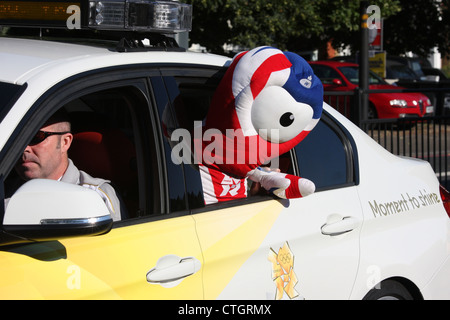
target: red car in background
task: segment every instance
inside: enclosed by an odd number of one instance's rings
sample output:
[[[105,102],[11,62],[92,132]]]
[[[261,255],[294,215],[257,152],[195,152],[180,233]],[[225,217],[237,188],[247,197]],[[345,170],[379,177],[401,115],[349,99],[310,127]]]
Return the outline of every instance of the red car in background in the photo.
[[[421,93],[400,93],[373,93],[369,94],[369,104],[368,119],[388,118],[422,117],[426,115],[430,115],[434,112],[434,108],[427,96]],[[311,61],[310,64],[316,74],[322,82],[324,87],[324,91],[348,92],[352,92],[358,87],[359,75],[359,68],[358,64],[344,62],[330,61]],[[350,116],[350,110],[352,99],[352,95],[325,95],[324,100],[337,109],[346,116]],[[389,84],[375,74],[370,71],[369,82],[369,89],[380,90],[403,89],[403,88]]]

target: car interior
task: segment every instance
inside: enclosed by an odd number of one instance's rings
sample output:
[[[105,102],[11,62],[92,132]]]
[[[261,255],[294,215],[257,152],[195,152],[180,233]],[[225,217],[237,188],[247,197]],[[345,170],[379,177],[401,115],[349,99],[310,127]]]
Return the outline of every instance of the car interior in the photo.
[[[69,152],[69,156],[77,167],[94,177],[102,178],[110,181],[124,204],[126,210],[122,210],[122,219],[138,217],[155,208],[152,204],[147,209],[143,188],[139,189],[140,183],[145,185],[145,181],[141,181],[147,174],[151,174],[153,170],[147,170],[142,164],[144,160],[143,151],[140,147],[139,128],[135,109],[140,103],[128,87],[97,92],[79,98],[65,105],[71,119],[72,131],[74,138]],[[138,174],[139,170],[145,171],[142,177]],[[155,202],[156,197],[152,197],[152,201]]]

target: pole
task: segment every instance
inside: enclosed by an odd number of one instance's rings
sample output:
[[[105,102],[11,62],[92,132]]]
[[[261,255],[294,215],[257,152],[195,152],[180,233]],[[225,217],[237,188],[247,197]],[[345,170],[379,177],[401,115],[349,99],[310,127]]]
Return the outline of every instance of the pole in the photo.
[[[369,103],[368,97],[369,81],[369,37],[367,21],[368,19],[367,9],[368,5],[368,1],[360,1],[360,15],[361,19],[360,32],[360,54],[359,77],[360,101],[359,123],[361,126],[361,121],[367,120]]]

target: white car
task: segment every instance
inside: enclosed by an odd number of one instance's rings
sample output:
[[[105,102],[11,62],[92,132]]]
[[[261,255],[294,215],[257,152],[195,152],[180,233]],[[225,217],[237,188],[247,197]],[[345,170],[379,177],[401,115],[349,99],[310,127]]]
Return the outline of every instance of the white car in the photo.
[[[0,37],[0,211],[0,299],[275,299],[450,299],[450,194],[441,188],[430,165],[424,161],[393,156],[347,119],[326,104],[319,124],[295,149],[280,158],[280,169],[313,180],[317,187],[316,193],[304,198],[285,200],[268,195],[259,195],[219,204],[204,205],[200,175],[194,166],[173,163],[167,134],[169,130],[162,121],[163,117],[193,121],[203,121],[211,97],[229,62],[226,57],[170,49],[138,48],[119,51],[113,47],[73,44],[67,42]],[[120,221],[112,221],[102,201],[93,190],[52,180],[30,180],[14,193],[9,195],[9,183],[16,178],[14,165],[48,116],[63,107],[71,116],[74,141],[70,156],[77,166],[96,176],[111,180],[126,208]],[[80,137],[99,135],[103,138],[84,145]],[[12,196],[6,209],[3,200]]]

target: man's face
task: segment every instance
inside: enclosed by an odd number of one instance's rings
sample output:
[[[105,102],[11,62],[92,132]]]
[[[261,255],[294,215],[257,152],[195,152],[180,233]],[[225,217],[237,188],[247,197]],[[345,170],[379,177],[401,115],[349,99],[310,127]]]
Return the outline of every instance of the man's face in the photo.
[[[28,145],[24,151],[21,158],[16,164],[15,169],[22,179],[27,180],[39,178],[57,180],[63,175],[68,165],[68,159],[67,152],[70,146],[73,137],[71,133],[64,133],[66,134],[51,135],[45,138],[42,142],[32,145]],[[40,130],[48,132],[65,132],[70,130],[70,125],[67,123],[61,122],[43,126]]]

